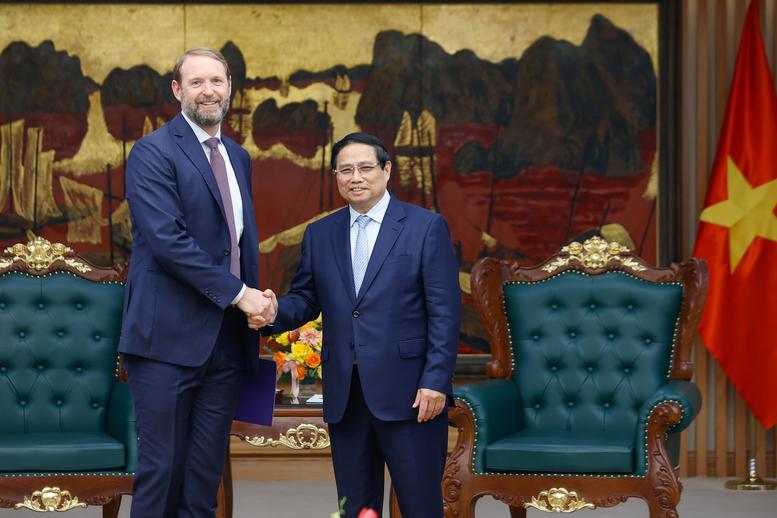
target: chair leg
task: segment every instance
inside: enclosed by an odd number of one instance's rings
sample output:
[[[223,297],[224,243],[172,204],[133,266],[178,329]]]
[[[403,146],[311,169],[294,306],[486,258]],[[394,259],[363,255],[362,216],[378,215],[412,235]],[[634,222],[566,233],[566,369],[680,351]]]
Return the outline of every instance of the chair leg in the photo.
[[[674,498],[670,497],[665,499],[658,497],[652,497],[647,500],[647,502],[649,509],[649,518],[679,518],[676,508],[676,500],[680,498],[678,494],[678,498]]]
[[[649,510],[649,518],[680,518],[676,508],[679,503],[682,490],[682,486],[676,472],[670,468],[663,467],[653,471],[648,479],[649,483],[649,495],[646,499]]]
[[[118,495],[108,503],[102,506],[102,514],[103,518],[117,518],[119,512],[122,496]]]
[[[649,510],[649,518],[679,518],[679,514],[678,514],[675,506],[666,507],[655,501],[651,502],[648,502]]]
[[[510,511],[510,517],[513,518],[526,518],[527,513],[526,509],[522,506],[511,506],[509,507]]]
[[[475,507],[477,498],[473,498],[468,495],[458,495],[458,498],[454,500],[446,500],[444,507],[444,518],[475,518]]]

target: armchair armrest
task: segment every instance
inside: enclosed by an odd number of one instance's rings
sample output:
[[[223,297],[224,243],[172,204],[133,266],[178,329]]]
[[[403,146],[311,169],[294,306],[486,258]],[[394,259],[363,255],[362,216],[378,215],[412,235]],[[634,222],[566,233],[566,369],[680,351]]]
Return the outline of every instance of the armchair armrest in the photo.
[[[112,389],[108,410],[108,417],[107,430],[109,434],[124,444],[126,455],[126,462],[125,471],[130,473],[135,471],[137,463],[138,441],[136,427],[136,419],[134,413],[134,408],[131,396],[129,384],[125,382],[117,382]]]
[[[519,430],[522,425],[522,410],[520,402],[520,397],[515,384],[512,380],[502,379],[496,379],[477,383],[459,386],[454,388],[454,397],[464,403],[471,411],[473,415],[475,428],[472,440],[476,439],[474,446],[474,467],[477,472],[485,471],[484,446]],[[460,429],[460,434],[468,431]]]
[[[662,405],[669,403],[673,403],[680,406],[680,415],[676,422],[667,422],[666,432],[678,433],[685,429],[693,420],[701,409],[701,396],[700,392],[694,383],[686,380],[672,380],[661,387],[644,402],[639,412],[636,441],[636,445],[647,445],[647,430],[651,416],[656,409]],[[644,473],[647,468],[646,450],[639,448],[637,456],[637,469],[638,473]]]

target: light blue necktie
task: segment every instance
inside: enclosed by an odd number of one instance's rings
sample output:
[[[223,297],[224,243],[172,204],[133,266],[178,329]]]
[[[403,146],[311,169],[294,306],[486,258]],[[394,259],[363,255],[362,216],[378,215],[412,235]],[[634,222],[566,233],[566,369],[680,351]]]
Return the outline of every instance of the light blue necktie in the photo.
[[[358,227],[353,258],[352,262],[354,279],[355,292],[358,297],[359,292],[367,267],[369,259],[369,249],[368,240],[366,232],[366,226],[372,219],[366,215],[360,215],[356,220]]]

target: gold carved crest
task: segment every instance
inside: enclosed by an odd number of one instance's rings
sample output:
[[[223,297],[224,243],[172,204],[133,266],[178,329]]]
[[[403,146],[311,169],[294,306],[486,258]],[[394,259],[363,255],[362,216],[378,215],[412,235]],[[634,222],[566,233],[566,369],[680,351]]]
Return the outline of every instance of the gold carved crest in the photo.
[[[0,268],[6,268],[17,262],[21,262],[33,270],[43,271],[56,262],[60,261],[82,273],[89,272],[92,268],[88,265],[72,257],[75,253],[72,249],[61,243],[52,243],[41,236],[36,236],[26,244],[18,243],[4,250],[4,257],[0,258]]]
[[[525,509],[534,508],[544,512],[553,513],[569,513],[577,511],[581,509],[594,509],[595,505],[587,502],[574,491],[569,491],[563,488],[550,488],[552,489],[540,492],[538,496],[532,498],[532,502],[523,504]]]
[[[573,263],[577,263],[592,269],[601,268],[612,262],[617,262],[634,271],[645,271],[647,268],[631,257],[629,248],[616,242],[608,242],[598,236],[594,236],[583,243],[573,242],[563,247],[557,258],[541,268],[550,274],[561,267]]]
[[[15,509],[26,508],[38,512],[62,512],[77,508],[87,507],[85,503],[79,501],[77,497],[73,497],[68,491],[62,490],[58,487],[44,487],[42,490],[34,492],[31,497],[25,497],[24,502],[15,505]]]

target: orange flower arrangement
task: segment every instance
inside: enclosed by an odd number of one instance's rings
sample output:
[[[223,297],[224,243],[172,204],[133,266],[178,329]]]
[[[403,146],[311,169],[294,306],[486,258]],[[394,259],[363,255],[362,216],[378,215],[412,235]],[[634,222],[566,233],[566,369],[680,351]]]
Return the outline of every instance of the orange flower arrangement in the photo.
[[[321,378],[322,319],[320,314],[317,319],[302,326],[301,328],[271,336],[269,339],[279,346],[272,357],[277,365],[277,373],[278,377],[287,372],[292,373],[292,377],[296,382],[308,377]]]

